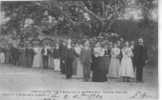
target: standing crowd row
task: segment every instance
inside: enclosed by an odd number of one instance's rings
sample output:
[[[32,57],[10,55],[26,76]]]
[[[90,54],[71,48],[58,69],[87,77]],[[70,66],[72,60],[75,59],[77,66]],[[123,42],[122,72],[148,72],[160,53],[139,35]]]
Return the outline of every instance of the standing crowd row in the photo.
[[[1,48],[0,55],[0,61],[1,63],[10,64],[18,66],[30,67],[35,68],[45,68],[43,69],[51,68],[55,70],[53,71],[58,71],[63,74],[64,74],[67,79],[73,78],[73,76],[79,78],[83,79],[85,81],[103,82],[110,78],[122,78],[123,82],[128,82],[132,79],[136,79],[137,82],[142,82],[143,80],[143,68],[145,65],[147,61],[147,51],[143,43],[143,39],[139,38],[136,42],[120,41],[104,43],[98,41],[92,45],[89,41],[90,40],[85,40],[84,42],[80,43],[81,42],[72,43],[72,39],[69,39],[55,43],[55,46],[53,47],[48,44],[43,45],[37,44],[33,45],[29,44],[25,46],[21,47],[16,47],[18,46],[11,45],[7,48]]]

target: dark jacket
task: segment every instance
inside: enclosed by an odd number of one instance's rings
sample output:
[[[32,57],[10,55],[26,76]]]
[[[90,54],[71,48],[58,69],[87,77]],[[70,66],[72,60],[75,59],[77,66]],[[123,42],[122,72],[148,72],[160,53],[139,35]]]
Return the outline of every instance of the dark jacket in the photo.
[[[32,48],[26,48],[25,51],[25,55],[28,56],[33,56],[34,54],[34,52]]]
[[[66,53],[67,49],[66,46],[65,46],[61,44],[60,47],[59,51],[60,49],[60,56],[61,60],[65,60],[66,58]]]
[[[51,53],[49,49],[47,49],[47,55],[43,54],[45,53],[45,49],[43,48],[41,52],[42,55],[45,56],[49,56]]]
[[[56,49],[56,47],[53,51],[53,58],[60,58],[60,49]]]
[[[66,74],[67,76],[70,75],[70,77],[73,73],[73,68],[72,68],[74,57],[74,53],[72,49],[66,49],[66,53],[65,57],[66,61],[65,59],[66,68],[65,71],[66,69]]]
[[[134,62],[134,63],[136,67],[143,66],[145,65],[145,61],[147,60],[147,50],[144,46],[140,45],[136,45],[133,51],[134,53],[134,58],[133,56]]]

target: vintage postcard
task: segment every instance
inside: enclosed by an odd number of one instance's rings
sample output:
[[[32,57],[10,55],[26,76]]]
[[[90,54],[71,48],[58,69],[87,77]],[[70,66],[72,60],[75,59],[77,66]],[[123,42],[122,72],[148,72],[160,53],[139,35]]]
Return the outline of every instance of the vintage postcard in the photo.
[[[159,88],[158,79],[158,0],[33,0],[29,1],[27,0],[23,1],[15,0],[2,0],[0,3],[0,100],[159,100],[158,90]]]

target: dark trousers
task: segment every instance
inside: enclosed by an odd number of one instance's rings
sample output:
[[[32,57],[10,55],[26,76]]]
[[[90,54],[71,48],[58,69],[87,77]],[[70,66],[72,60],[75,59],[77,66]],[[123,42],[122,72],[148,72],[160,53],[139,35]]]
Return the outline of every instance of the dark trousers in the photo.
[[[136,66],[136,80],[140,82],[144,81],[143,80],[143,67],[142,66],[138,66],[137,68]]]
[[[26,67],[32,67],[33,61],[33,57],[31,56],[26,56]]]
[[[11,58],[12,61],[11,61],[13,65],[18,65],[18,59],[20,59],[16,56],[12,56],[12,60]]]
[[[65,74],[66,64],[65,65],[65,60],[63,59],[61,59],[60,66],[62,75],[63,74]]]
[[[72,64],[69,66],[68,64],[67,66],[65,70],[67,71],[65,71],[66,75],[67,80],[68,79],[72,77],[72,72],[73,74],[72,68]]]
[[[90,73],[91,65],[90,63],[86,64],[83,64],[83,69],[84,77],[84,81],[89,81],[90,77]]]
[[[84,81],[88,81],[90,78],[90,72],[85,74],[84,75]]]
[[[43,68],[48,68],[48,56],[43,56]]]
[[[15,58],[13,57],[12,56],[12,61],[11,61],[13,65],[16,65],[17,62]]]
[[[65,63],[66,64],[65,71],[67,80],[68,79],[72,77],[73,71],[73,66],[72,68],[73,61],[71,59],[67,59]]]
[[[68,71],[66,72],[66,77],[68,79],[72,77],[72,67],[67,68]],[[68,72],[69,71],[69,72]]]
[[[11,63],[9,62],[10,56],[7,52],[5,58],[5,63],[7,64]]]

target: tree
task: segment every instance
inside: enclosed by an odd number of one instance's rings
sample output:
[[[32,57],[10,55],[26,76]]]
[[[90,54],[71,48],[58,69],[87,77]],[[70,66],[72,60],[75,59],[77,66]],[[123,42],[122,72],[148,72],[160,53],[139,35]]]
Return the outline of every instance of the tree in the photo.
[[[44,1],[16,2],[2,2],[2,9],[5,13],[5,16],[10,17],[10,20],[5,24],[6,28],[4,29],[9,30],[13,29],[14,30],[20,35],[25,32],[23,28],[24,28],[25,20],[27,19],[31,19],[34,21],[34,25],[32,26],[36,26],[39,31],[40,34],[45,33],[51,34],[58,33],[58,35],[62,35],[63,34],[68,35],[68,33],[84,33],[84,35],[88,35],[92,36],[95,35],[99,35],[100,32],[106,32],[111,30],[112,25],[118,18],[124,14],[125,10],[129,4],[130,0],[100,0],[102,1],[96,0],[79,0],[75,1],[59,0],[51,0],[49,1]],[[148,9],[151,9],[154,5],[153,1],[156,1],[154,0],[134,0],[138,3],[139,3],[144,10],[143,10],[145,18],[148,18]],[[76,29],[78,29],[81,28],[81,29],[77,31]],[[147,11],[145,10],[147,7]]]

